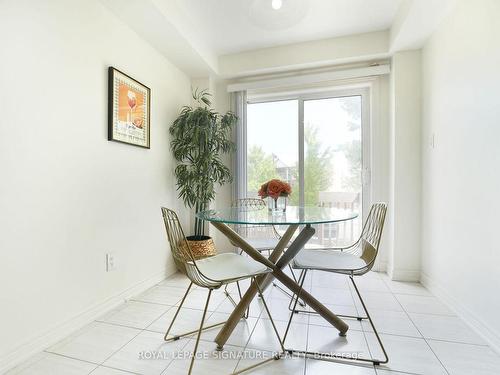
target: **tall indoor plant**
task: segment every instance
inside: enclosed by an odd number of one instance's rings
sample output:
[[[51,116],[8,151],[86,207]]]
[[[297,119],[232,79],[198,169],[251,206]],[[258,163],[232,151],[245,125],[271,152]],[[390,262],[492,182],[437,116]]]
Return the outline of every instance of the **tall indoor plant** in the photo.
[[[194,208],[196,213],[206,209],[211,201],[215,198],[215,184],[222,185],[233,180],[230,170],[222,161],[222,156],[234,150],[235,146],[231,139],[231,131],[236,122],[237,118],[231,111],[224,114],[218,113],[211,108],[211,95],[206,91],[196,91],[192,94],[196,104],[195,106],[184,106],[179,115],[170,128],[170,133],[172,137],[171,146],[175,158],[178,162],[175,171],[179,196],[188,208]],[[205,226],[203,221],[197,218],[195,220],[194,235],[187,238],[191,241],[191,248],[195,247],[192,242],[211,241],[209,237],[205,235]],[[203,250],[207,245],[199,244]]]

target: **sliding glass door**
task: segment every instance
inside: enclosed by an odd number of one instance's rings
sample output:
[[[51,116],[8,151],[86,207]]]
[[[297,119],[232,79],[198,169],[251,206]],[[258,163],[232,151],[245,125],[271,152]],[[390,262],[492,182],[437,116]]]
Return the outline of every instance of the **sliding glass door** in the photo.
[[[247,159],[247,196],[257,196],[258,189],[262,183],[272,178],[279,178],[292,184],[293,193],[289,203],[296,206],[300,204],[331,207],[360,212],[359,219],[339,225],[325,225],[317,226],[315,236],[309,244],[320,246],[333,246],[349,244],[360,235],[363,212],[363,204],[369,204],[369,125],[368,90],[352,90],[348,91],[318,95],[303,95],[287,98],[250,101],[247,106]]]

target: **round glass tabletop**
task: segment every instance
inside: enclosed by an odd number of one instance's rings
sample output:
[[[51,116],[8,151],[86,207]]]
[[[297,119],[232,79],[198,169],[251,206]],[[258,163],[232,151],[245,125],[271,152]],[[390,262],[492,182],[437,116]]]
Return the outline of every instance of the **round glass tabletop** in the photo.
[[[257,208],[247,208],[237,207],[214,210],[208,210],[199,212],[196,216],[202,220],[232,224],[274,225],[311,224],[319,224],[341,222],[354,219],[358,216],[358,213],[343,209],[325,207],[309,206],[297,207],[299,206],[288,206],[285,212],[271,212],[267,207]]]

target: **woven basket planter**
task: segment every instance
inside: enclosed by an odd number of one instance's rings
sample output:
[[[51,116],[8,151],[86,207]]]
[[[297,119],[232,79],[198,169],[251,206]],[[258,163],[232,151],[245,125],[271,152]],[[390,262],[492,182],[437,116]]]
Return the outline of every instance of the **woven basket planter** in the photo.
[[[206,236],[200,240],[194,240],[195,236],[187,236],[186,239],[188,243],[192,253],[195,259],[200,259],[215,255],[217,254],[216,248],[214,243],[211,237]],[[182,272],[182,273],[186,273],[184,264],[174,259],[178,270]],[[187,249],[184,249],[185,254],[189,254],[188,253]],[[184,247],[186,245],[180,245]]]
[[[189,245],[195,259],[205,258],[206,257],[216,255],[216,250],[215,245],[212,238],[204,235],[202,239],[195,239],[194,240],[195,236],[188,236],[187,239]]]

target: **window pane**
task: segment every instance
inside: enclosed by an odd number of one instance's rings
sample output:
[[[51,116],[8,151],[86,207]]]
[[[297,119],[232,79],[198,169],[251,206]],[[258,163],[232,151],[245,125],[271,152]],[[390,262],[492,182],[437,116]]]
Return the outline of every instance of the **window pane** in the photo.
[[[334,246],[350,244],[358,238],[361,229],[362,175],[361,110],[361,96],[344,97],[304,101],[304,130],[305,136],[304,175],[305,201],[306,205],[315,205],[342,208],[360,213],[359,219],[340,224],[318,225],[316,235],[310,242],[323,246]]]
[[[247,197],[257,197],[257,192],[263,183],[273,178],[278,178],[291,184],[292,192],[290,199],[291,204],[298,204],[299,198],[297,169],[298,163],[298,100],[292,100],[251,104],[247,105]]]

